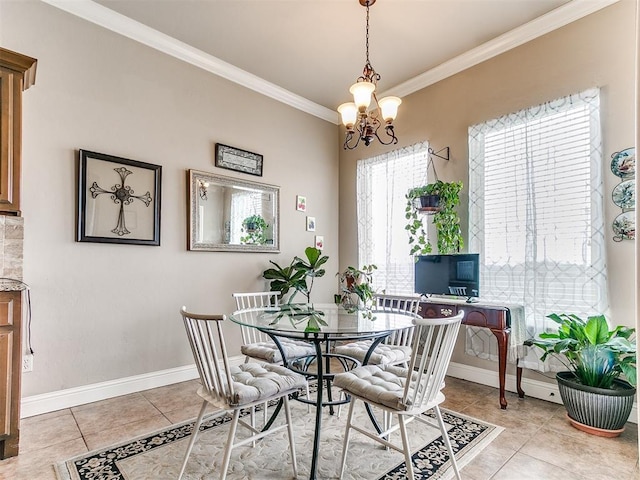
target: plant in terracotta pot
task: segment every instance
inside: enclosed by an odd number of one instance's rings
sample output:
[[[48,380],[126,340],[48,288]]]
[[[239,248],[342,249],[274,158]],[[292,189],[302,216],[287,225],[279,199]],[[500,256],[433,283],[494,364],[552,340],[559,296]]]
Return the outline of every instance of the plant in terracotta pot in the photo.
[[[601,436],[618,436],[622,431],[631,411],[637,381],[635,329],[619,325],[611,331],[604,315],[591,316],[585,321],[576,315],[561,313],[547,316],[559,325],[557,332],[540,333],[533,343],[544,351],[541,360],[545,360],[549,355],[557,355],[569,371],[558,372],[556,376],[561,396],[571,423],[576,428]]]
[[[373,272],[377,269],[376,265],[372,264],[357,268],[349,265],[345,270],[337,274],[340,284],[340,292],[334,296],[335,303],[350,308],[361,306],[367,308],[372,306],[375,291],[372,286]]]
[[[431,253],[433,249],[428,237],[424,214],[433,214],[433,222],[436,227],[438,252],[442,254],[457,253],[464,245],[460,225],[460,219],[455,209],[459,203],[460,199],[459,195],[462,188],[462,182],[444,182],[437,180],[436,182],[410,189],[405,196],[407,200],[405,211],[407,222],[405,229],[409,233],[410,255],[419,255]]]

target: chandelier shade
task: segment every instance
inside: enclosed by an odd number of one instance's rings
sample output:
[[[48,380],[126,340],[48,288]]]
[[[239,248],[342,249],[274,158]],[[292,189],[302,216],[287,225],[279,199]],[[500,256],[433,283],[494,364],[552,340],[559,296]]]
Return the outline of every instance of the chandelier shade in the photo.
[[[381,99],[378,103],[383,119],[388,123],[394,121],[397,115],[398,108],[402,101],[399,97],[392,96],[388,96]]]
[[[369,106],[371,102],[371,98],[373,93],[375,89],[375,84],[368,82],[364,81],[362,82],[358,82],[354,84],[350,87],[349,91],[353,96],[355,104],[359,112],[364,112]]]
[[[369,7],[374,4],[376,0],[358,0],[360,4],[366,8],[366,62],[361,75],[349,90],[353,97],[353,102],[342,103],[337,109],[341,116],[342,122],[346,129],[344,149],[355,149],[361,141],[367,146],[377,139],[382,145],[397,144],[398,140],[395,134],[393,123],[398,113],[398,108],[402,101],[399,97],[389,96],[378,100],[375,92],[378,80],[382,77],[373,69],[369,59]],[[378,131],[384,122],[384,139],[379,136]]]
[[[343,124],[348,128],[352,128],[355,123],[357,119],[358,114],[358,110],[354,102],[349,102],[343,104],[338,107],[338,112],[340,113]]]

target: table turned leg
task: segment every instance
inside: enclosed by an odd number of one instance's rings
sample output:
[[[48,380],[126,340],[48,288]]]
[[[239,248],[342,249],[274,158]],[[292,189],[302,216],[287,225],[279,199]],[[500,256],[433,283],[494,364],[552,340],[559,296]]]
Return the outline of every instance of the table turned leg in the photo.
[[[516,387],[519,398],[524,398],[525,394],[525,393],[521,386],[523,369],[519,364],[519,359],[517,359],[516,362]]]
[[[499,376],[499,397],[501,409],[507,409],[507,401],[505,397],[505,380],[506,374],[507,354],[508,334],[505,330],[490,329],[497,339],[498,347],[498,354],[499,366],[498,370]]]

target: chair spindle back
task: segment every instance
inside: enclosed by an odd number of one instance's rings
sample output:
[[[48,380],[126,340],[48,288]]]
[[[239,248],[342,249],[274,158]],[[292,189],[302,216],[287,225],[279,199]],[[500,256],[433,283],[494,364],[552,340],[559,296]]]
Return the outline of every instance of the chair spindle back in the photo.
[[[222,324],[226,318],[224,315],[206,315],[189,313],[183,305],[181,312],[187,335],[201,380],[202,386],[211,397],[217,399],[216,404],[221,407],[228,407],[235,395],[225,341],[222,329]]]
[[[415,297],[409,297],[393,295],[387,295],[381,294],[375,296],[376,304],[376,308],[383,310],[397,310],[406,311],[417,315],[419,310],[419,305],[420,299]],[[385,339],[384,343],[391,345],[402,346],[411,346],[414,334],[414,327],[407,328],[395,331]]]
[[[442,386],[455,344],[457,335],[464,315],[464,311],[459,311],[456,316],[443,318],[419,318],[415,320],[416,330],[412,347],[412,355],[408,370],[413,373],[412,380],[406,383],[403,400],[403,404],[409,408],[425,404],[434,400],[441,390]]]
[[[267,292],[233,293],[232,295],[236,302],[237,310],[242,310],[269,307],[275,307],[279,305],[279,292]],[[244,345],[269,341],[270,339],[266,334],[255,328],[241,326],[242,341]]]

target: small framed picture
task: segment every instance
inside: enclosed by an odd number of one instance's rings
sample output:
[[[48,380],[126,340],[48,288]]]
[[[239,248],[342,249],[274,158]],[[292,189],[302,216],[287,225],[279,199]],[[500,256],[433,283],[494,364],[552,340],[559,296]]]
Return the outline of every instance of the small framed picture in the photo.
[[[161,166],[79,149],[77,223],[77,242],[88,242],[130,244],[160,246],[160,226]]]
[[[306,230],[310,232],[312,232],[316,230],[316,222],[315,217],[306,216]]]
[[[305,212],[306,210],[306,198],[305,196],[297,195],[296,198],[296,210],[299,211]]]
[[[258,154],[222,144],[216,143],[215,148],[215,166],[244,173],[258,176],[262,176],[263,168],[263,156]]]
[[[315,236],[315,248],[322,250],[324,245],[324,237],[322,236]]]

